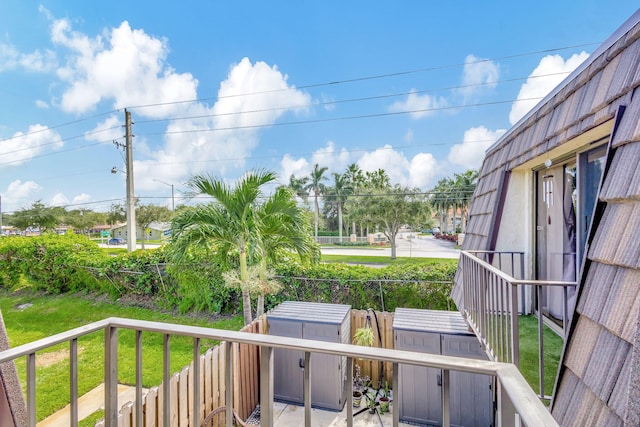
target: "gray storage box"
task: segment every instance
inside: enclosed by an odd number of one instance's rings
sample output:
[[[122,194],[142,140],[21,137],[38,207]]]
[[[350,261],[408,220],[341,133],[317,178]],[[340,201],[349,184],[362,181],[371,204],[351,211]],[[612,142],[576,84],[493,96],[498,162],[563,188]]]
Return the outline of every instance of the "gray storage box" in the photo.
[[[267,314],[269,334],[273,335],[340,343],[350,343],[350,306],[345,305],[287,301],[281,304]],[[346,357],[313,353],[310,360],[311,402],[313,407],[341,411],[345,403]],[[276,400],[300,404],[304,402],[303,388],[304,374],[304,352],[298,351],[274,349],[274,396]]]
[[[397,308],[395,312],[393,325],[395,346],[396,349],[484,360],[488,359],[475,335],[470,330],[459,312]],[[440,369],[419,367],[401,364],[399,368],[399,416],[402,421],[432,426],[442,426],[442,373]],[[494,423],[493,406],[492,376],[450,371],[450,420],[452,426],[477,427],[491,427]]]

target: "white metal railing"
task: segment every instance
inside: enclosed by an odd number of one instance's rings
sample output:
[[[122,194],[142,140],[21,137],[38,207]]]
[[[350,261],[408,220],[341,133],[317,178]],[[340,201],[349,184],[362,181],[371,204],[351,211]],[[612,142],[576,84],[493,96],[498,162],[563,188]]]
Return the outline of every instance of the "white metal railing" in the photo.
[[[443,369],[443,426],[449,426],[450,406],[448,380],[450,371],[472,372],[494,376],[496,383],[496,426],[558,426],[555,421],[514,365],[496,362],[342,344],[249,333],[120,318],[109,318],[97,322],[11,349],[0,352],[0,363],[12,361],[20,357],[27,357],[27,409],[28,427],[36,425],[36,377],[35,364],[37,352],[62,343],[70,343],[70,426],[78,426],[78,374],[77,339],[103,329],[104,333],[105,426],[117,427],[118,331],[122,329],[134,330],[136,334],[136,404],[137,414],[141,414],[142,333],[158,333],[163,335],[164,414],[162,424],[166,427],[170,426],[169,383],[169,345],[171,336],[185,336],[193,338],[194,369],[199,370],[200,340],[209,339],[260,346],[260,385],[261,427],[272,427],[274,422],[273,405],[274,348],[304,351],[306,366],[313,362],[312,353],[347,356],[347,397],[353,394],[353,358],[363,358],[393,363],[392,389],[398,390],[398,368],[400,363]],[[232,402],[233,390],[232,371],[233,362],[231,346],[227,344],[225,362],[226,402]],[[305,426],[311,426],[310,375],[304,375]],[[194,397],[192,401],[194,414],[200,414],[200,379],[192,384]],[[347,426],[353,426],[353,406],[347,401]],[[233,409],[231,404],[227,404],[226,424],[231,427]],[[393,410],[393,426],[399,426],[399,410]],[[398,409],[401,396],[397,396],[394,405]],[[136,426],[142,426],[142,420],[140,416],[136,420]]]
[[[351,242],[351,236],[343,236],[341,240],[339,236],[319,236],[314,238],[318,244],[327,244],[344,243]],[[367,237],[356,237],[356,242],[361,243],[368,243],[369,241]]]
[[[524,312],[525,297],[524,288],[530,286],[536,294],[536,312],[538,313],[539,397],[548,398],[544,394],[544,347],[543,330],[544,318],[542,314],[542,289],[556,287],[563,289],[563,331],[562,338],[565,339],[569,324],[568,289],[575,287],[576,282],[524,280],[524,252],[461,251],[459,266],[461,270],[463,291],[463,306],[459,308],[493,360],[501,362],[512,363],[519,367],[520,357],[519,328],[518,320],[519,311]],[[518,280],[511,275],[519,275]]]

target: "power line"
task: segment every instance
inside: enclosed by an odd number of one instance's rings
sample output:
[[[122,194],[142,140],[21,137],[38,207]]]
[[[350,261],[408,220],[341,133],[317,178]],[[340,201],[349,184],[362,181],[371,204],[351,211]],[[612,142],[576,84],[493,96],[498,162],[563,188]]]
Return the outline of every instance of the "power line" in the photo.
[[[325,101],[312,104],[314,106],[324,106],[373,100],[380,99],[385,99],[415,94],[416,95],[441,91],[452,90],[457,90],[492,85],[500,83],[506,83],[527,80],[531,78],[543,78],[561,75],[568,75],[570,72],[559,72],[540,75],[492,81],[474,84],[452,86],[439,88],[405,92],[390,94],[348,99],[335,101]],[[143,124],[170,121],[191,120],[218,117],[222,117],[265,112],[295,109],[308,108],[311,104],[300,104],[287,106],[234,112],[199,115],[180,117],[172,117],[159,119],[137,120],[135,124]]]
[[[453,110],[471,107],[485,106],[512,103],[518,101],[539,101],[543,97],[535,97],[533,98],[513,99],[472,104],[411,110],[350,116],[321,119],[304,120],[300,121],[276,123],[252,125],[232,126],[217,128],[211,128],[187,130],[146,133],[137,133],[138,136],[155,136],[164,135],[187,134],[203,132],[210,132],[249,129],[255,129],[267,127],[275,127],[306,124],[324,123],[329,122],[353,120],[370,118],[396,116],[401,115],[420,113],[426,113],[438,111]]]
[[[277,89],[211,97],[159,103],[152,103],[126,107],[130,109],[135,109],[199,102],[229,98],[275,93],[296,90],[338,85],[342,84],[401,76],[459,67],[465,65],[512,59],[520,57],[536,55],[583,47],[591,46],[600,44],[600,42],[594,42],[560,47],[509,55],[494,58],[484,59],[479,59],[475,61],[423,68],[412,70],[395,72],[340,80],[320,83],[309,84],[296,87],[290,87],[282,89]]]

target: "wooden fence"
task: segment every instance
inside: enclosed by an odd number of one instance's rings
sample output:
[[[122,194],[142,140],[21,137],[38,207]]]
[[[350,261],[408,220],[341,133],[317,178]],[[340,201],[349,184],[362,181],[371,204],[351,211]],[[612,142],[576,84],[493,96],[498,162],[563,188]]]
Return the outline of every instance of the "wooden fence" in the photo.
[[[217,346],[209,349],[200,357],[200,402],[201,414],[193,414],[193,400],[192,385],[194,381],[193,374],[193,363],[173,375],[170,381],[170,399],[171,403],[170,414],[172,427],[199,426],[206,415],[214,409],[225,405],[225,347],[229,343],[223,342]],[[233,392],[234,408],[242,419],[248,418],[259,402],[259,346],[234,343],[232,352],[235,362],[233,366]],[[163,389],[162,384],[149,389],[142,397],[144,427],[160,427],[164,416],[163,403]],[[131,427],[135,425],[135,406],[133,402],[127,402],[120,409],[118,419],[118,427]],[[266,319],[264,315],[245,327],[240,331],[255,333],[266,333]],[[95,427],[104,427],[104,421],[99,421]]]
[[[379,347],[389,349],[394,349],[393,324],[393,313],[362,310],[351,310],[351,336],[353,337],[357,329],[363,327],[367,324],[367,317],[369,318],[375,337],[373,347]],[[390,388],[392,383],[393,368],[392,364],[383,362],[361,359],[354,359],[354,366],[360,366],[360,376],[369,376],[373,388],[380,386],[384,387],[387,380]],[[380,370],[381,364],[384,369]]]

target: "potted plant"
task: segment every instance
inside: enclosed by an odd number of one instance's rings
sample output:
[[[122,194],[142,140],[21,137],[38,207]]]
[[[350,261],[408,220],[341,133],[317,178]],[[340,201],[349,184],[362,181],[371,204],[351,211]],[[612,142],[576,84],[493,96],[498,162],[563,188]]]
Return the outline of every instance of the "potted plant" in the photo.
[[[376,401],[378,392],[376,390],[370,389],[370,391],[369,389],[365,395],[364,395],[369,413],[371,414],[375,413],[376,409],[377,402]]]
[[[368,376],[361,376],[360,366],[356,364],[355,371],[355,375],[353,379],[353,399],[352,403],[354,408],[360,408],[362,398],[366,388],[367,388],[370,380]]]
[[[389,389],[387,380],[386,382],[385,380],[385,385],[383,393],[383,395],[378,399],[380,404],[380,413],[383,414],[389,411],[390,399]]]

